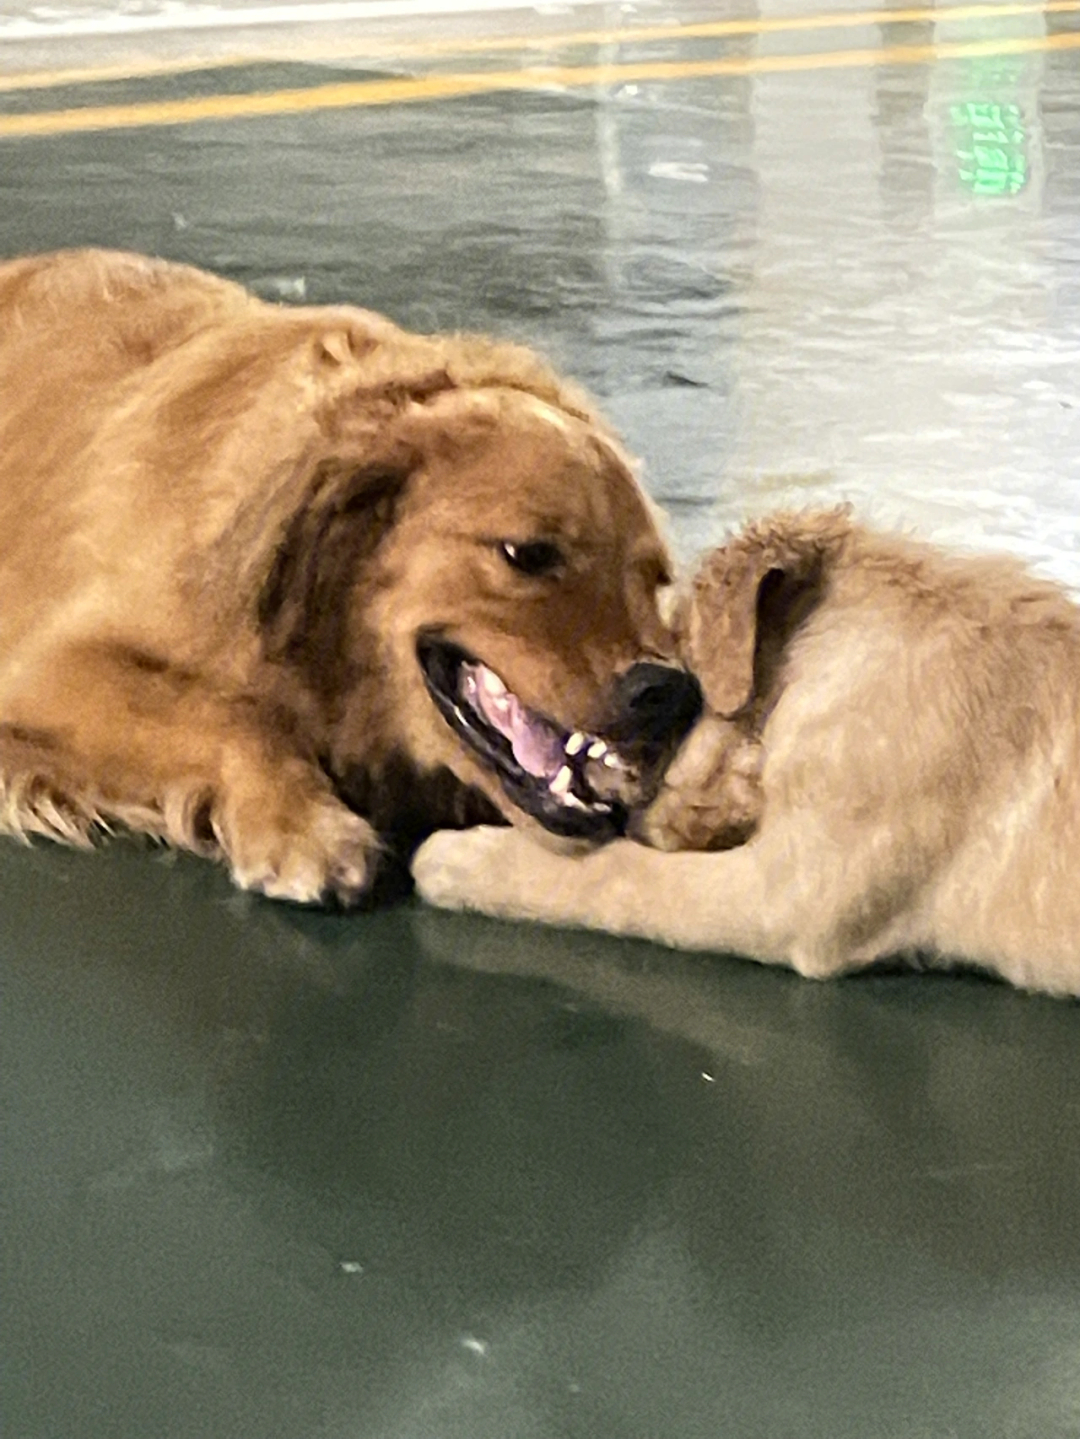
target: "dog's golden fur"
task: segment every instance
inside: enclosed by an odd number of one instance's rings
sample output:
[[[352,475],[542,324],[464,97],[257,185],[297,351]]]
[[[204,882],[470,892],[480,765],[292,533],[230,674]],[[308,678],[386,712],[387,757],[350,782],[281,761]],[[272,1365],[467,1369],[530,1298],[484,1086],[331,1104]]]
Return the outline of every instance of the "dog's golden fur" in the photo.
[[[435,836],[415,865],[422,892],[437,902],[651,937],[674,946],[738,952],[820,978],[900,955],[932,963],[973,962],[1025,988],[1080,994],[1080,609],[1056,587],[1032,578],[1010,559],[949,556],[925,544],[872,532],[838,512],[778,515],[750,527],[706,560],[693,585],[684,622],[686,659],[701,679],[709,709],[668,770],[663,791],[641,819],[640,833],[655,849],[624,840],[576,861],[481,830],[463,837]]]
[[[570,728],[601,724],[614,676],[642,657],[672,653],[655,601],[669,564],[648,506],[617,445],[583,397],[525,349],[474,337],[419,337],[354,307],[282,308],[260,302],[235,285],[191,268],[111,252],[77,251],[0,264],[0,829],[82,842],[115,821],[200,852],[224,855],[238,884],[299,900],[359,897],[370,884],[381,831],[521,813],[431,704],[416,657],[417,635],[429,627],[453,637],[496,669],[522,700]],[[566,565],[556,581],[515,573],[499,555],[500,540],[556,542]]]

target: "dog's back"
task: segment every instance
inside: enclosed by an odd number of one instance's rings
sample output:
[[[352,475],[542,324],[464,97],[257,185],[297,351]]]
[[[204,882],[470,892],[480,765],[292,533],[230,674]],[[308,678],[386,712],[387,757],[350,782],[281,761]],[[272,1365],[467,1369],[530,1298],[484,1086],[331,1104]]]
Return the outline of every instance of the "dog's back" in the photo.
[[[288,476],[318,436],[322,397],[351,382],[365,346],[374,349],[373,336],[407,340],[392,322],[353,307],[311,309],[271,306],[232,283],[193,268],[125,253],[89,250],[30,257],[0,265],[0,613],[4,615],[0,671],[25,638],[47,639],[56,626],[145,628],[150,646],[159,632],[177,632],[176,610],[188,615],[209,587],[216,591],[208,611],[234,633],[239,619],[228,607],[245,599],[235,549],[249,538],[242,526],[265,526],[294,502]],[[252,473],[262,482],[258,494],[250,494]],[[211,637],[206,623],[199,628],[198,643]],[[324,340],[341,354],[322,355]]]
[[[0,570],[0,600],[5,618],[5,651],[17,641],[20,618],[31,626],[41,622],[36,595],[53,610],[66,594],[78,593],[86,566],[78,551],[87,545],[88,508],[98,520],[137,523],[129,487],[132,456],[118,449],[112,456],[103,429],[107,416],[123,424],[135,405],[133,383],[161,358],[180,349],[194,335],[215,328],[254,306],[240,288],[185,267],[112,252],[72,251],[13,261],[0,266]],[[94,490],[103,491],[100,503],[94,503]]]

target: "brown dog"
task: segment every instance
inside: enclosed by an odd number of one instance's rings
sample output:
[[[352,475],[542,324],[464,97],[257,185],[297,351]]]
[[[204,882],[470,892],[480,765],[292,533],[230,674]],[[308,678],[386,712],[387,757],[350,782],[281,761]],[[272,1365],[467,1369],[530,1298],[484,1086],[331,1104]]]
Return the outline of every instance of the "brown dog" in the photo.
[[[0,828],[82,842],[112,820],[227,860],[237,884],[297,900],[356,899],[370,889],[380,834],[406,849],[436,824],[503,817],[589,838],[616,834],[669,734],[682,735],[700,708],[696,682],[664,661],[674,647],[656,607],[669,562],[648,506],[616,444],[584,400],[525,350],[476,338],[423,338],[356,308],[279,309],[199,270],[92,250],[25,259],[0,266]]]
[[[422,894],[437,903],[640,935],[680,947],[738,952],[819,978],[902,954],[934,963],[973,961],[1024,987],[1080,994],[1080,609],[1060,591],[999,558],[950,557],[928,546],[872,533],[835,513],[778,516],[754,526],[707,559],[695,582],[685,626],[685,655],[702,680],[708,710],[668,770],[663,790],[638,823],[639,834],[658,849],[725,849],[723,853],[660,853],[625,840],[577,861],[486,830],[431,839],[413,865]]]

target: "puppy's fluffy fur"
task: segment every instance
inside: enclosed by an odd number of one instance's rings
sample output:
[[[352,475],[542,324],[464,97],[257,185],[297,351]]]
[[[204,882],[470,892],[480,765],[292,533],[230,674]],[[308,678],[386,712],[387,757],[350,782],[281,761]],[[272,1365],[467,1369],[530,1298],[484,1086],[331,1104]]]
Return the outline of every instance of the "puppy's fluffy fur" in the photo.
[[[496,773],[438,711],[417,654],[420,640],[433,636],[492,667],[521,702],[565,731],[598,728],[610,710],[614,680],[638,659],[672,653],[655,601],[669,563],[648,507],[617,445],[585,400],[526,350],[474,337],[419,337],[357,308],[277,308],[231,284],[193,269],[122,254],[87,251],[29,258],[0,265],[0,829],[82,842],[113,820],[227,861],[238,884],[304,902],[329,895],[351,902],[368,890],[381,839],[403,836],[405,846],[436,824],[525,817]],[[541,574],[508,562],[530,543],[552,561]]]
[[[901,955],[936,965],[966,960],[1022,986],[1062,994],[1080,994],[1080,607],[1004,558],[952,557],[926,545],[869,531],[839,512],[779,515],[750,527],[706,560],[693,585],[685,621],[685,656],[702,681],[709,710],[671,765],[661,794],[640,820],[640,836],[667,854],[624,840],[576,861],[482,829],[469,836],[436,836],[418,855],[415,870],[421,890],[433,902],[643,936],[679,947],[737,952],[821,978]]]

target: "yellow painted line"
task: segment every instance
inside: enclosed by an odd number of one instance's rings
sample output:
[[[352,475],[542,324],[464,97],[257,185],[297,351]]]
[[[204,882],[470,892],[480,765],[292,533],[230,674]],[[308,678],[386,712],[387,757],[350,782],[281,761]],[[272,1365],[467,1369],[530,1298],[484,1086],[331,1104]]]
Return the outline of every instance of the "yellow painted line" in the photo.
[[[542,51],[577,47],[638,44],[667,40],[726,38],[897,24],[930,23],[935,25],[1080,12],[1080,0],[1021,0],[1017,3],[985,3],[926,8],[828,13],[802,17],[736,20],[578,31],[550,34],[464,38],[423,42],[357,41],[347,36],[315,42],[300,42],[248,54],[194,56],[180,59],[0,75],[0,92],[102,82],[289,61],[327,61],[426,58],[449,54],[465,55],[514,51]]]
[[[524,70],[425,75],[421,77],[337,84],[273,92],[195,97],[188,99],[0,116],[0,139],[305,113],[324,110],[444,99],[476,94],[534,89],[603,86],[638,82],[860,68],[882,65],[914,65],[969,58],[1014,55],[1080,48],[1079,31],[1050,36],[851,50],[802,55],[741,57],[701,61],[643,62],[572,67],[545,66]]]

